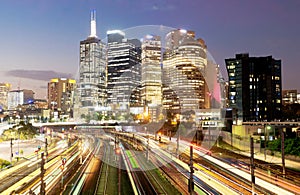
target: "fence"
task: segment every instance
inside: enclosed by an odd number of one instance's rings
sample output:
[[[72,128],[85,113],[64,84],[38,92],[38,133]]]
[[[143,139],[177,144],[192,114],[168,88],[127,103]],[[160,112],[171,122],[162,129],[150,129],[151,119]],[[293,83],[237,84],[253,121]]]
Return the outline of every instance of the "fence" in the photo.
[[[243,151],[250,151],[250,136],[244,137],[237,135],[233,135],[229,132],[221,131],[220,133],[220,137],[222,137],[222,140],[233,147]],[[261,147],[260,140],[254,138],[254,152],[259,152],[261,151]]]

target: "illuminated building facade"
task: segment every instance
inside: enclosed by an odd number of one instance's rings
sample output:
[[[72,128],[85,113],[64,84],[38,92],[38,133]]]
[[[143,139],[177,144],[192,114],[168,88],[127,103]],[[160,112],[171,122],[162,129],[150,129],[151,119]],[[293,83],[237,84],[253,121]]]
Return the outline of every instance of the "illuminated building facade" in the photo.
[[[130,105],[140,104],[139,91],[140,86],[141,82],[141,69],[140,65],[141,59],[141,42],[136,39],[125,39],[125,33],[119,30],[113,30],[111,31],[107,31],[107,96],[107,104],[113,109],[124,110],[128,110]]]
[[[143,39],[142,44],[142,48],[141,71],[141,87],[142,85],[141,94],[142,103],[146,108],[147,114],[150,118],[151,121],[157,121],[158,117],[162,110],[162,79],[161,56],[161,36],[146,35]]]
[[[9,92],[11,88],[11,84],[7,83],[0,83],[0,110],[3,111],[1,110],[6,110],[8,106],[8,92]]]
[[[87,108],[92,111],[98,106],[105,106],[106,102],[106,55],[105,44],[101,42],[98,38],[96,34],[96,12],[92,10],[91,15],[91,34],[87,39],[80,42],[80,55],[79,74],[78,89],[79,103],[81,108]]]
[[[261,57],[251,57],[247,54],[236,54],[236,58],[225,59],[226,66],[228,74],[229,84],[228,90],[229,106],[237,111],[233,120],[238,122],[247,121],[270,121],[276,119],[280,119],[282,110],[281,93],[282,88],[281,79],[281,60],[276,60],[271,57],[273,56]]]
[[[24,89],[22,90],[13,90],[8,92],[8,110],[14,110],[18,107],[17,106],[34,102],[34,92],[31,90]]]
[[[60,78],[53,78],[48,84],[48,108],[53,111],[58,111],[61,115],[65,115],[72,116],[72,113],[74,93],[76,86],[76,81],[72,79]]]
[[[282,104],[284,105],[298,103],[297,100],[297,90],[293,89],[295,90],[282,90]]]
[[[188,31],[180,29],[169,32],[166,36],[166,50],[163,56],[163,106],[168,110],[176,114],[190,110],[208,108],[209,106],[206,102],[207,90],[204,77],[207,64],[206,49],[205,42],[201,39],[196,39],[194,31]]]

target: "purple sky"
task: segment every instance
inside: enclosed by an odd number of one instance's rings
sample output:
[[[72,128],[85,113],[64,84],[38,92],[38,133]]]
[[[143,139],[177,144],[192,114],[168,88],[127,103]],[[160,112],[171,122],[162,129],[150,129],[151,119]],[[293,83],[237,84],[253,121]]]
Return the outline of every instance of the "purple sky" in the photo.
[[[0,76],[0,82],[9,82],[13,84],[13,89],[21,88],[34,89],[38,98],[45,98],[47,83],[52,77],[66,77],[76,75],[79,63],[79,41],[85,39],[89,34],[89,16],[91,8],[97,10],[97,33],[100,38],[104,38],[107,30],[128,28],[145,25],[161,25],[176,28],[183,28],[196,31],[196,36],[205,39],[209,51],[217,63],[225,70],[224,59],[233,57],[237,53],[248,52],[252,56],[262,56],[271,55],[276,59],[282,59],[283,89],[300,89],[300,84],[298,80],[300,69],[298,62],[300,54],[300,24],[300,1],[296,0],[283,1],[279,0],[253,0],[249,1],[243,0],[204,0],[110,0],[50,0],[46,1],[32,0],[2,0],[0,8],[0,63],[1,67]]]

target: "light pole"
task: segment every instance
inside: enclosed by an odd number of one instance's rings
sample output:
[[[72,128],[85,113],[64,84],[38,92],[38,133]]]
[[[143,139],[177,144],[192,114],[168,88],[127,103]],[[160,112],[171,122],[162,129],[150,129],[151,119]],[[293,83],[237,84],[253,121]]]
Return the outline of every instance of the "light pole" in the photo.
[[[189,162],[190,170],[190,175],[188,183],[188,190],[190,194],[190,195],[194,194],[194,184],[193,175],[194,171],[193,162],[193,147],[191,144],[190,149],[190,164]]]
[[[255,183],[254,168],[255,168],[254,165],[254,146],[253,137],[250,136],[250,166],[251,178],[252,194],[255,194]]]
[[[285,137],[284,133],[284,129],[281,129],[281,147],[282,161],[282,173],[284,178],[285,176],[285,157],[284,144],[284,139],[285,139],[284,135]]]
[[[10,148],[11,150],[10,161],[12,164],[13,152],[13,139],[11,138]]]
[[[266,162],[266,125],[264,125],[264,159]]]
[[[266,153],[267,147],[266,149],[267,145],[267,141],[269,138],[268,139],[269,135],[269,131],[271,128],[271,126],[267,125],[268,126],[264,125],[264,158],[266,161]]]
[[[17,129],[18,133],[18,153],[17,162],[19,160],[20,154],[19,141],[20,143],[20,133],[19,128]]]
[[[147,137],[147,152],[146,157],[147,155],[147,161],[149,161],[149,136],[148,132],[147,127],[144,127]]]
[[[44,167],[45,163],[44,153],[42,151],[41,156],[41,175],[40,173],[41,178],[40,193],[41,195],[45,195],[46,194],[45,187],[44,177],[45,171]]]

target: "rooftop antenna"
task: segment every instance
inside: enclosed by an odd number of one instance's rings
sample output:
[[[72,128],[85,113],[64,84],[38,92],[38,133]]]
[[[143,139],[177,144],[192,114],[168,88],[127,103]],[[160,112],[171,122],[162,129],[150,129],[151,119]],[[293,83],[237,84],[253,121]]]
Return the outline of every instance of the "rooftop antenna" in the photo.
[[[17,85],[17,89],[19,92],[20,88],[20,82],[21,82],[19,78]]]
[[[91,13],[91,22],[90,20],[91,24],[91,32],[90,37],[97,37],[96,32],[96,10],[92,10]]]

